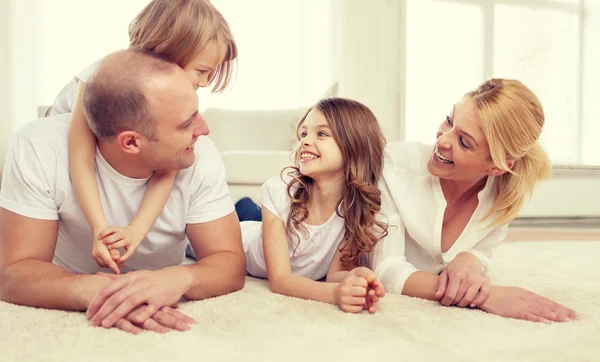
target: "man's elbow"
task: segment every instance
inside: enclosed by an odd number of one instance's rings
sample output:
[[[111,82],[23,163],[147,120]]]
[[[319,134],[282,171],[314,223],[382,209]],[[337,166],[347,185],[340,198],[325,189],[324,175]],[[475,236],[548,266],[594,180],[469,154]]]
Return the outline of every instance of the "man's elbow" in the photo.
[[[238,267],[232,268],[234,271],[231,278],[230,285],[230,292],[235,292],[240,290],[244,288],[245,284],[246,276],[246,270],[245,266],[246,260],[243,252],[240,256],[240,253],[234,263]]]

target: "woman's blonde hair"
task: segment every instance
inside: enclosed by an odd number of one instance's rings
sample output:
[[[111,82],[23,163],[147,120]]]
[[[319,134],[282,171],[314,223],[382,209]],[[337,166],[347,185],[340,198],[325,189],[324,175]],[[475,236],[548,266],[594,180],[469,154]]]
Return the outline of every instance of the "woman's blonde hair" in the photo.
[[[525,201],[531,197],[534,188],[538,182],[549,177],[551,172],[551,165],[550,160],[538,141],[544,124],[544,112],[540,102],[533,92],[519,81],[502,79],[490,79],[482,84],[475,90],[466,94],[474,102],[477,114],[481,124],[483,132],[489,145],[491,157],[495,165],[506,172],[497,178],[494,201],[485,219],[496,213],[495,221],[490,225],[501,225],[511,222],[518,214]],[[507,160],[514,160],[512,169],[508,167]]]
[[[333,137],[341,151],[344,162],[344,174],[345,182],[343,195],[339,202],[338,215],[344,218],[345,232],[343,241],[338,248],[342,253],[341,262],[346,269],[359,265],[361,257],[372,250],[376,243],[387,234],[387,225],[375,218],[381,207],[381,193],[378,188],[378,182],[382,174],[385,142],[384,135],[376,118],[369,108],[358,102],[342,98],[328,98],[320,101],[306,112],[297,125],[296,131],[299,141],[301,128],[309,112],[314,109],[321,111],[327,121]],[[299,242],[298,231],[308,233],[301,223],[308,218],[308,208],[313,188],[313,179],[300,173],[298,154],[295,153],[295,165],[285,168],[282,173],[287,169],[291,169],[288,175],[292,177],[287,189],[291,199],[291,207],[286,226],[286,233],[289,240],[296,240],[295,251]]]
[[[214,41],[224,50],[223,59],[215,71],[210,75],[209,80],[213,92],[221,92],[229,85],[234,71],[237,54],[237,47],[228,25],[221,13],[207,0],[153,0],[139,13],[129,26],[130,47],[152,52],[174,62],[183,68],[201,53],[210,42]]]

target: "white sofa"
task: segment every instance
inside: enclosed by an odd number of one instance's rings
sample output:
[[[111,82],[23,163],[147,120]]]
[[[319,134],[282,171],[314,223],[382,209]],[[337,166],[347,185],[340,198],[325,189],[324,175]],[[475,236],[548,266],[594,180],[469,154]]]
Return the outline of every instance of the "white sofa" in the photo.
[[[211,130],[209,137],[213,140],[221,153],[226,167],[228,185],[234,202],[245,196],[257,199],[261,185],[269,178],[279,175],[283,168],[293,164],[292,157],[292,152],[297,143],[297,139],[294,135],[297,122],[306,112],[307,108],[280,110],[247,110],[207,109],[203,114]]]

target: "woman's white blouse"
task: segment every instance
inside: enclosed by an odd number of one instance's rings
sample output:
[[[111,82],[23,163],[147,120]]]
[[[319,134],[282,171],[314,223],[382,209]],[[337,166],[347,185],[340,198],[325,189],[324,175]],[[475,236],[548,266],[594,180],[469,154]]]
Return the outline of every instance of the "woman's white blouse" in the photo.
[[[493,253],[501,241],[506,237],[507,225],[488,227],[494,217],[482,220],[493,203],[496,177],[488,177],[485,187],[478,195],[479,203],[473,215],[456,241],[447,252],[441,252],[441,234],[446,202],[438,179],[427,172],[427,163],[433,152],[433,146],[415,142],[394,142],[387,145],[385,152],[385,161],[380,188],[382,195],[382,214],[389,224],[387,236],[378,243],[368,258],[368,263],[388,291],[400,294],[406,281],[414,271],[423,271],[438,274],[461,252],[466,251],[475,255],[488,267]]]

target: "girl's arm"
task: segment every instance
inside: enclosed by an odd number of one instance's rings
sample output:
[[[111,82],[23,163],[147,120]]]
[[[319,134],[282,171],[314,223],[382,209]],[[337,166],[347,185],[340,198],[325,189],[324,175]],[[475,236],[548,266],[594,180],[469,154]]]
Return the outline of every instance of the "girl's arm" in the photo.
[[[269,284],[272,291],[276,293],[299,298],[319,301],[331,304],[338,304],[335,290],[339,283],[323,283],[311,280],[305,277],[297,276],[292,274],[287,240],[284,223],[274,214],[266,208],[262,207],[262,214],[263,238],[263,246]]]
[[[126,249],[126,253],[117,260],[124,262],[132,256],[141,243],[164,208],[166,204],[173,186],[178,171],[172,170],[167,171],[155,171],[149,181],[148,186],[139,210],[134,218],[127,227],[123,228],[115,227],[106,228],[99,236],[102,240],[104,244],[108,246],[110,250],[115,250],[122,247]]]
[[[96,139],[88,124],[83,111],[83,96],[85,89],[85,82],[79,81],[76,89],[75,100],[71,114],[68,143],[69,166],[73,189],[77,200],[93,235],[93,246],[92,255],[99,266],[109,268],[118,275],[119,269],[114,259],[118,259],[119,255],[118,250],[110,252],[98,239],[99,233],[107,227],[107,222],[103,213],[94,167],[96,148]]]
[[[104,216],[94,169],[94,164],[96,149],[96,139],[88,124],[83,111],[83,96],[85,89],[85,82],[79,81],[77,87],[74,104],[71,115],[69,134],[69,157],[70,173],[75,194],[84,215],[95,237],[104,229],[108,226],[105,216]]]

